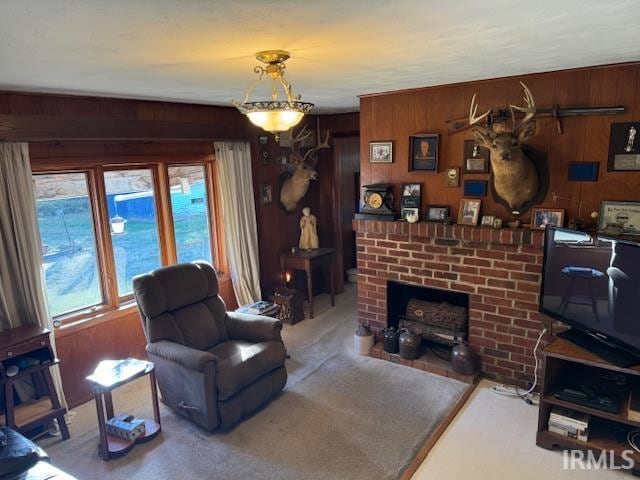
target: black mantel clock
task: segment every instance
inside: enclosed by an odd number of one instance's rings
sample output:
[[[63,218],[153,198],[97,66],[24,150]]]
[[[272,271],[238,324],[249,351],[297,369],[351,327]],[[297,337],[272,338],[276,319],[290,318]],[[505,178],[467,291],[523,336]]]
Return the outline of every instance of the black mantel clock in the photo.
[[[389,221],[394,221],[396,216],[393,207],[393,201],[392,184],[372,184],[364,186],[364,203],[361,208],[354,218],[358,219],[363,219]]]

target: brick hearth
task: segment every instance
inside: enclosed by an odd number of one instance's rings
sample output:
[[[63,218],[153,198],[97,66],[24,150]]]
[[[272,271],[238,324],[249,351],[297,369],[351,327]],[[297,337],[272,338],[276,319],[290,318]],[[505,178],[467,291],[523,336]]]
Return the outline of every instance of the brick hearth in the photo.
[[[534,366],[532,351],[541,328],[541,321],[548,318],[538,312],[538,302],[543,253],[544,233],[539,231],[502,229],[496,230],[488,228],[430,223],[382,222],[366,220],[353,220],[356,232],[358,277],[358,317],[360,323],[369,325],[378,334],[387,324],[387,280],[393,280],[468,293],[470,297],[469,314],[469,343],[480,356],[484,374],[501,381],[512,383],[521,383],[522,374],[532,375]]]

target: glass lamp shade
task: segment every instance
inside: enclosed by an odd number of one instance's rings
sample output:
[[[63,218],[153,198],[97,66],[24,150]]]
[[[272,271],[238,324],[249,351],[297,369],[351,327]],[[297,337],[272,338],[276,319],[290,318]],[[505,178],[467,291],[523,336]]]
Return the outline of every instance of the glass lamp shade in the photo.
[[[274,133],[286,131],[298,124],[302,120],[304,113],[299,111],[289,110],[278,110],[274,109],[270,110],[254,111],[247,113],[249,120],[255,125],[266,131]]]

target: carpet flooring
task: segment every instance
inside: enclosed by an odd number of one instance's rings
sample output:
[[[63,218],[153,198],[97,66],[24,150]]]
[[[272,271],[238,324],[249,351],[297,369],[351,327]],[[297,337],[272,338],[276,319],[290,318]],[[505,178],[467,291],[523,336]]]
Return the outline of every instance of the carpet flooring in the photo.
[[[47,438],[39,442],[51,456],[54,465],[81,479],[297,479],[397,479],[423,444],[468,388],[464,383],[373,358],[357,356],[352,353],[352,336],[356,326],[355,288],[351,287],[339,297],[335,308],[329,308],[328,297],[321,296],[316,299],[318,315],[292,327],[286,326],[283,334],[291,359],[287,361],[289,380],[282,394],[271,403],[229,432],[210,435],[161,405],[163,432],[150,443],[138,445],[125,457],[104,462],[97,457],[97,432],[95,408],[91,402],[78,407],[71,426],[72,439],[63,442]],[[144,377],[114,392],[115,409],[143,416],[151,415],[148,381]]]

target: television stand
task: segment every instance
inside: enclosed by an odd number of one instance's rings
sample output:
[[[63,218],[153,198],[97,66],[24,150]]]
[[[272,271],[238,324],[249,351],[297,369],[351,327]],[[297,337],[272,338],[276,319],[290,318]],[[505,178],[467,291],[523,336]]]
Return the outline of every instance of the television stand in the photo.
[[[557,336],[583,349],[596,355],[607,362],[613,365],[624,368],[640,365],[640,358],[621,349],[609,345],[584,332],[572,328],[568,330],[560,333]]]
[[[597,379],[604,375],[615,376],[623,375],[634,397],[640,393],[640,365],[633,368],[624,368],[613,365],[563,339],[559,338],[542,350],[542,374],[540,388],[539,416],[536,443],[540,448],[551,449],[593,451],[597,460],[601,451],[607,458],[606,463],[610,469],[612,464],[619,465],[628,464],[629,458],[633,463],[630,470],[634,476],[640,476],[640,453],[633,451],[627,442],[627,434],[640,428],[640,421],[629,413],[629,397],[626,398],[618,412],[613,413],[581,404],[565,401],[554,396],[558,389],[572,384],[578,374]],[[549,431],[548,425],[551,412],[556,407],[562,407],[574,411],[591,415],[588,438],[586,442]]]

